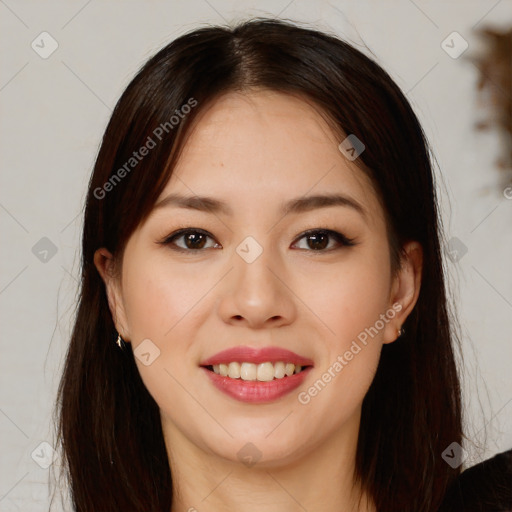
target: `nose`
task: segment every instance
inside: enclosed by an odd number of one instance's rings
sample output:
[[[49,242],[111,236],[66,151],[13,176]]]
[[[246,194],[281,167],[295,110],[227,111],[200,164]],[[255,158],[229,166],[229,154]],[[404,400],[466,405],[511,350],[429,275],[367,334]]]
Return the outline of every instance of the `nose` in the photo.
[[[252,262],[247,261],[237,253],[234,253],[232,260],[233,267],[224,280],[219,291],[221,296],[218,306],[218,313],[224,322],[240,326],[245,326],[255,329],[259,329],[271,327],[280,327],[290,324],[295,320],[297,313],[297,298],[293,293],[290,273],[273,251],[264,249],[260,255]]]

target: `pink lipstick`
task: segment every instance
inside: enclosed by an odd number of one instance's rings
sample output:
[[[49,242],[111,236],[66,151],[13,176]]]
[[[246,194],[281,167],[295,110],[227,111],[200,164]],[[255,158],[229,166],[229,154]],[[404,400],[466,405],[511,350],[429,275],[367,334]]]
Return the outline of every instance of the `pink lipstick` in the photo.
[[[277,347],[254,348],[246,346],[240,346],[222,351],[204,360],[200,364],[215,387],[229,396],[237,400],[250,403],[264,403],[276,400],[289,393],[301,385],[314,365],[312,360],[285,349]]]

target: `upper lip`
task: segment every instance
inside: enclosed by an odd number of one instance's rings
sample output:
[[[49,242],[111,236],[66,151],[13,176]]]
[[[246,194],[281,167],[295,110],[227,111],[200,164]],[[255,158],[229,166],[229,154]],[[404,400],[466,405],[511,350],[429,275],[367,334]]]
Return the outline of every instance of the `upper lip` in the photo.
[[[256,364],[268,362],[274,363],[280,361],[287,363],[292,363],[296,365],[307,366],[313,366],[313,360],[303,357],[289,350],[283,348],[270,346],[261,348],[255,348],[248,346],[238,346],[221,351],[201,362],[199,366],[206,366],[234,362],[247,362]]]

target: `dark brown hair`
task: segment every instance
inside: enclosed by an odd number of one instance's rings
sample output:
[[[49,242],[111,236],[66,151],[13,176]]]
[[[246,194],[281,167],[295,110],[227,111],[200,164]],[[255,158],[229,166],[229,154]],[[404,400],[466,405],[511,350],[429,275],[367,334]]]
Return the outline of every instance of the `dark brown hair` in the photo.
[[[302,96],[328,118],[340,134],[355,134],[365,145],[365,150],[355,162],[371,178],[386,212],[391,254],[399,265],[400,249],[407,240],[417,240],[423,247],[424,263],[420,296],[405,325],[406,336],[384,347],[375,378],[364,400],[357,451],[356,476],[381,512],[394,511],[432,512],[439,506],[446,489],[460,470],[451,468],[440,455],[451,442],[462,442],[459,380],[454,359],[440,248],[440,229],[431,160],[424,133],[405,96],[381,67],[351,45],[330,34],[273,19],[255,19],[230,27],[204,27],[183,35],[166,46],[146,63],[125,90],[117,104],[105,132],[88,189],[83,230],[80,295],[76,317],[58,395],[58,431],[75,511],[170,511],[172,499],[172,481],[157,405],[146,389],[135,365],[131,344],[123,354],[114,343],[117,335],[108,305],[104,284],[93,263],[94,251],[104,246],[120,261],[126,243],[134,229],[145,220],[170,177],[187,132],[198,112],[225,92],[263,88]],[[185,111],[182,106],[196,102],[175,126],[170,126],[156,146],[118,180],[120,170],[164,122]]]

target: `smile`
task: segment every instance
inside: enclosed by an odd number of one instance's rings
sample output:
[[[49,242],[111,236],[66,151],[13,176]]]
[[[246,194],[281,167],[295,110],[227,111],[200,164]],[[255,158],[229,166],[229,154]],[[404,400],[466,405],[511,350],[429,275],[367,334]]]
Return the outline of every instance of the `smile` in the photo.
[[[200,365],[207,375],[211,383],[219,390],[236,400],[251,403],[262,403],[274,401],[286,395],[301,385],[309,372],[313,367],[313,361],[288,350],[277,347],[254,348],[246,346],[240,346],[225,350],[203,361]]]

